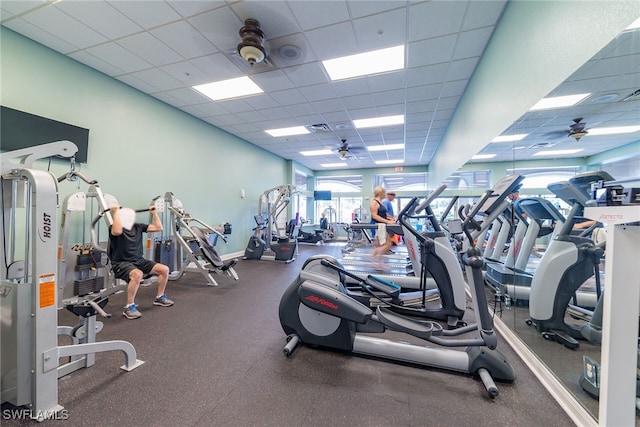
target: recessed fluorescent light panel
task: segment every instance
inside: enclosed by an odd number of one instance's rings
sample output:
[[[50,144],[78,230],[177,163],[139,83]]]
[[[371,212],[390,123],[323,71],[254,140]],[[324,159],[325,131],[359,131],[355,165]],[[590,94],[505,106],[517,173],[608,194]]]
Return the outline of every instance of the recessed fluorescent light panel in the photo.
[[[245,76],[245,77],[236,78],[222,81],[193,86],[194,89],[211,99],[215,101],[263,93],[263,90],[255,84],[252,80]]]
[[[368,146],[367,149],[369,151],[380,151],[397,150],[404,149],[405,145],[406,144],[400,143],[398,144],[379,145],[375,146]]]
[[[278,137],[287,136],[307,134],[310,133],[306,127],[302,126],[294,126],[296,127],[283,128],[267,130],[265,132],[274,137]]]
[[[491,159],[490,158],[496,157],[496,154],[477,154],[471,157],[472,160]]]
[[[554,155],[561,155],[574,154],[584,150],[581,149],[569,149],[565,150],[556,150],[540,151],[534,154],[535,156]]]
[[[404,45],[373,51],[322,61],[322,63],[326,70],[332,81],[375,74],[403,69],[405,61],[404,49]]]
[[[326,164],[322,164],[319,166],[328,168],[333,167],[344,167],[344,163],[330,163]]]
[[[531,111],[559,108],[569,107],[574,105],[578,103],[583,100],[591,94],[589,93],[580,94],[554,97],[544,98],[534,105],[530,110]]]
[[[598,128],[588,129],[588,135],[592,136],[596,135],[607,135],[618,134],[631,133],[635,132],[640,131],[640,126],[622,126],[620,127],[612,127]]]
[[[313,156],[330,155],[334,152],[333,151],[329,149],[325,149],[323,150],[318,150],[304,151],[300,152],[301,155],[306,156]]]
[[[402,159],[392,159],[390,160],[383,160],[375,161],[376,164],[380,165],[399,164],[404,163],[404,160]]]
[[[510,142],[519,141],[521,140],[529,134],[514,134],[512,135],[502,135],[495,138],[490,142],[496,143],[501,142]]]
[[[398,115],[394,116],[388,116],[375,118],[354,120],[353,121],[354,126],[359,129],[377,127],[392,126],[390,125],[404,124],[404,115]]]

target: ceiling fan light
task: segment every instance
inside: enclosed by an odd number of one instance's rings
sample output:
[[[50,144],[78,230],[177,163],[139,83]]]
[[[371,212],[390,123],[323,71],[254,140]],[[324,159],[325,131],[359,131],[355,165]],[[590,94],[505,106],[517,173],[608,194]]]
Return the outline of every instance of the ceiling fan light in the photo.
[[[264,49],[261,47],[249,45],[244,45],[240,44],[238,49],[241,56],[246,60],[252,65],[256,63],[259,63],[263,61],[265,57]]]
[[[569,133],[568,137],[569,136],[573,138],[577,141],[581,140],[580,139],[588,134],[588,131],[584,130],[582,131],[578,131]]]

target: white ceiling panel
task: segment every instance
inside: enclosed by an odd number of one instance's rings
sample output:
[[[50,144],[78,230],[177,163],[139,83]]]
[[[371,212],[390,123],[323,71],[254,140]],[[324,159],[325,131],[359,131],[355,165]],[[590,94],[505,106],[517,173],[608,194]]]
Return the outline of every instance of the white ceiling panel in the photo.
[[[182,18],[169,4],[163,1],[137,1],[118,0],[107,2],[146,30],[175,21]]]
[[[109,39],[115,39],[136,33],[144,29],[135,23],[125,15],[120,12],[109,4],[105,2],[71,1],[62,1],[58,6],[60,10]]]
[[[179,54],[161,42],[149,33],[142,33],[130,36],[118,40],[117,43],[135,55],[141,58],[147,62],[157,67],[184,60]]]
[[[163,26],[150,31],[152,35],[186,59],[194,58],[218,52],[218,49],[191,25],[185,21],[180,21]]]

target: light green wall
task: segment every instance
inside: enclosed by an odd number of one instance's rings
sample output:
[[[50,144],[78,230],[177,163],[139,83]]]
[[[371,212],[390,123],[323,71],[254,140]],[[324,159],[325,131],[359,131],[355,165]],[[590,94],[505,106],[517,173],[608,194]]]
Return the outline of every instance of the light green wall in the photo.
[[[234,225],[228,245],[221,244],[217,247],[221,254],[243,251],[250,236],[259,196],[267,189],[289,182],[292,166],[282,159],[128,86],[2,27],[0,35],[1,50],[0,77],[1,88],[0,103],[8,107],[90,129],[87,164],[81,164],[81,172],[99,182],[103,191],[114,195],[122,205],[138,208],[147,206],[152,198],[170,191],[183,202],[185,209],[194,216],[213,226],[228,221]],[[74,191],[80,191],[76,183],[62,182],[60,189],[60,199]],[[51,166],[57,177],[68,170],[68,162],[59,161]],[[245,198],[240,197],[240,189],[245,189]]]

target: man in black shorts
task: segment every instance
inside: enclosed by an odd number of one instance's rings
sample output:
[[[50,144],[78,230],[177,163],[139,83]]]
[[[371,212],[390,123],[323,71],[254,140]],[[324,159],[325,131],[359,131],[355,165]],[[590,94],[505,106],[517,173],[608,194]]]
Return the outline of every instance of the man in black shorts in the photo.
[[[153,216],[153,222],[149,224],[134,223],[130,228],[124,228],[120,215],[120,206],[110,207],[113,222],[109,230],[110,234],[108,254],[111,260],[113,270],[115,277],[128,283],[127,292],[127,303],[123,315],[129,319],[137,319],[142,315],[137,309],[135,302],[135,296],[142,280],[147,275],[157,275],[157,296],[153,302],[154,305],[168,307],[174,304],[165,294],[165,289],[168,281],[169,269],[166,265],[154,262],[143,258],[143,232],[155,232],[163,230],[162,222],[153,206],[149,209]]]

